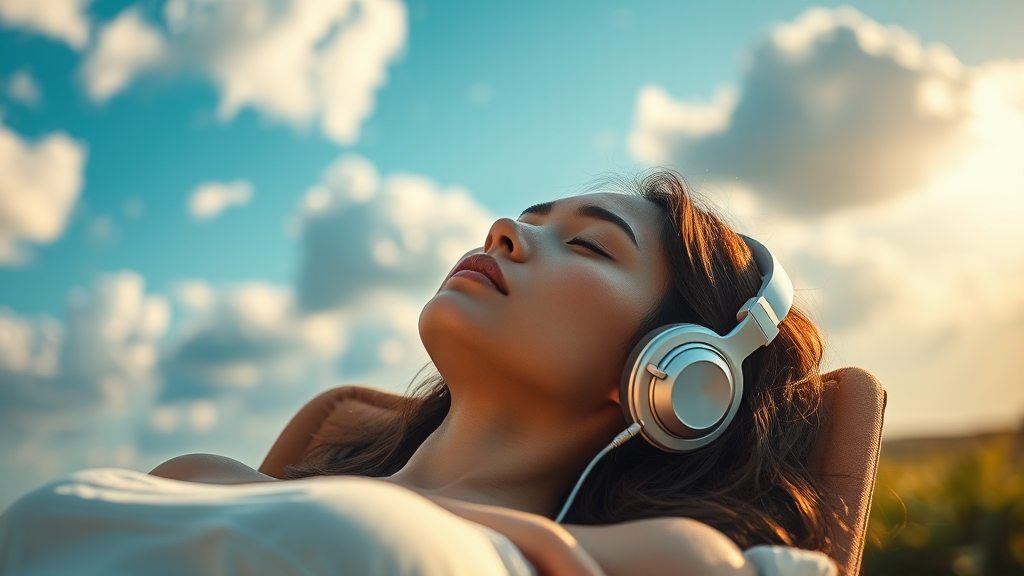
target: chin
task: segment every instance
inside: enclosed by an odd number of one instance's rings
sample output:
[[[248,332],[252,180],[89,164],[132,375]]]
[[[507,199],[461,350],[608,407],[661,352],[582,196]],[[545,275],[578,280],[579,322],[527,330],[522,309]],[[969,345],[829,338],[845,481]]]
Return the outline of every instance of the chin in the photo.
[[[506,365],[506,353],[503,349],[500,323],[482,306],[469,295],[455,291],[441,291],[426,304],[420,313],[418,327],[421,341],[436,370],[454,390],[463,385],[476,386],[491,379],[480,380],[480,374],[493,374],[498,367]]]
[[[456,290],[442,289],[421,310],[418,323],[419,334],[424,347],[436,364],[439,355],[443,354],[453,346],[469,351],[497,340],[499,334],[495,332],[499,324],[493,316],[493,310],[489,310],[481,302],[470,295]]]

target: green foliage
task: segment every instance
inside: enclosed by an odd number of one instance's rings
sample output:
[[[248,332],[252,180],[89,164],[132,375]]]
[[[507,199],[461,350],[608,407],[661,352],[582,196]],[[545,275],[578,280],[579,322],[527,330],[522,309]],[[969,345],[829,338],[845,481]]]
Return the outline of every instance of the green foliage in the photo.
[[[1024,576],[1024,463],[1015,433],[994,436],[966,450],[945,448],[939,440],[931,447],[897,457],[887,457],[884,448],[871,509],[862,573],[869,576],[908,575],[976,576]]]

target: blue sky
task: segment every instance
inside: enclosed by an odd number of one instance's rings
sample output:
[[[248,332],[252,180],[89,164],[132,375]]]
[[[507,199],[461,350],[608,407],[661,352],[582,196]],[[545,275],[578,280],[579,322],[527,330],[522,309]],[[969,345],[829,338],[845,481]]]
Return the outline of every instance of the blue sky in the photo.
[[[889,434],[916,434],[1008,424],[1024,412],[1006,357],[1023,342],[1024,303],[1013,292],[1024,283],[1024,238],[1014,225],[1024,192],[1011,159],[1023,155],[1024,82],[1021,2],[858,2],[845,12],[832,3],[558,2],[357,2],[357,11],[336,15],[335,29],[303,49],[330,73],[303,85],[287,66],[244,60],[264,38],[223,16],[267,8],[256,29],[273,31],[299,1],[227,0],[206,3],[207,21],[195,1],[154,2],[0,0],[0,124],[23,149],[61,136],[71,153],[19,180],[0,176],[0,237],[16,244],[0,265],[0,399],[11,398],[9,416],[76,423],[62,437],[33,424],[16,424],[6,432],[0,456],[25,477],[11,492],[79,466],[114,464],[144,468],[166,454],[218,450],[255,461],[283,419],[315,391],[357,378],[395,388],[423,358],[415,342],[414,315],[454,247],[472,244],[491,217],[577,191],[600,174],[661,162],[680,169],[745,229],[772,240],[831,339],[829,366],[858,364],[878,372],[890,390]],[[770,98],[823,87],[822,74],[837,79],[824,114],[757,132],[780,117]],[[376,6],[389,7],[367,34],[376,48],[338,49],[342,64],[325,64],[322,54]],[[853,146],[829,185],[810,176],[809,137],[828,149]],[[967,407],[952,396],[979,353],[985,365]],[[47,176],[68,174],[53,187],[69,200],[24,210],[32,194],[45,196]],[[921,118],[906,119],[915,102],[899,103],[909,86],[937,99]],[[387,272],[395,261],[418,258],[421,243],[440,256],[404,274]],[[401,209],[409,197],[446,207],[429,222]],[[96,350],[74,340],[92,330],[122,334]],[[334,76],[370,107],[322,91]],[[896,141],[902,173],[871,155]],[[77,434],[96,457],[73,459],[67,434]],[[757,169],[767,136],[784,160]],[[130,30],[128,47],[103,41],[118,22]],[[334,303],[313,313],[305,305],[314,291]],[[190,208],[203,184],[211,185],[206,209]],[[327,126],[334,113],[349,119],[346,130]],[[193,10],[175,21],[172,3]],[[335,225],[349,235],[317,234]],[[864,142],[848,138],[864,125]],[[85,376],[70,376],[78,361]]]
[[[294,274],[294,246],[280,231],[280,222],[321,168],[344,148],[368,156],[385,172],[399,170],[427,174],[439,182],[463,184],[494,213],[509,213],[540,200],[563,194],[602,172],[634,165],[622,142],[629,130],[638,87],[654,81],[679,98],[707,99],[717,86],[738,82],[743,58],[774,23],[794,18],[811,4],[803,2],[746,3],[725,5],[677,2],[509,3],[439,2],[409,4],[409,35],[403,53],[388,69],[388,83],[376,93],[376,109],[354,146],[338,146],[312,128],[296,129],[247,109],[231,122],[216,121],[217,89],[199,78],[146,78],[102,105],[88,101],[76,72],[82,57],[69,47],[23,30],[5,28],[0,36],[0,76],[27,68],[39,80],[43,101],[34,109],[5,101],[4,122],[28,138],[59,129],[87,143],[86,184],[68,228],[59,241],[36,249],[31,266],[0,269],[0,301],[22,312],[60,313],[68,287],[89,282],[96,273],[121,268],[139,270],[154,289],[165,289],[181,276],[229,282],[256,277],[284,283]],[[1024,57],[1024,45],[1011,24],[1024,19],[1020,3],[877,3],[858,5],[869,17],[915,31],[924,43],[939,41],[949,45],[966,65],[1001,57]],[[245,213],[227,214],[213,226],[196,226],[185,211],[185,198],[199,181],[237,179],[251,180],[257,194]],[[90,241],[89,222],[109,217],[117,240]],[[130,3],[99,2],[89,8],[98,25]],[[145,216],[133,221],[124,215],[125,201],[141,199]],[[488,86],[490,101],[475,105],[469,96],[474,86]],[[160,3],[143,2],[144,12],[159,13]],[[602,136],[614,142],[601,150],[594,142]]]

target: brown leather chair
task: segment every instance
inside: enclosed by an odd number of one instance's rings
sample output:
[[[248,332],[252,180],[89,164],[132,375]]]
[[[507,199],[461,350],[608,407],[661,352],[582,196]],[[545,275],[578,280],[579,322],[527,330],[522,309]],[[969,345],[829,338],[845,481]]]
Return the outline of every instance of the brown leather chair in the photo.
[[[810,464],[843,513],[841,519],[849,529],[836,528],[837,546],[833,556],[843,576],[858,575],[863,550],[865,533],[879,455],[882,425],[886,396],[881,384],[867,371],[857,368],[844,368],[825,374],[826,392],[824,409],[828,411],[828,425],[819,438]],[[291,420],[273,446],[259,469],[262,473],[279,478],[284,478],[286,466],[300,463],[320,442],[327,442],[344,434],[346,428],[365,420],[400,408],[404,397],[376,389],[358,386],[343,386],[324,392],[305,405]]]
[[[859,573],[865,540],[866,529],[879,458],[886,394],[879,381],[867,371],[859,368],[842,368],[824,375],[826,393],[824,409],[828,410],[828,425],[818,438],[810,464],[839,509],[844,512],[839,519],[846,525],[847,530],[835,527],[836,549],[832,555],[843,576],[854,576]]]

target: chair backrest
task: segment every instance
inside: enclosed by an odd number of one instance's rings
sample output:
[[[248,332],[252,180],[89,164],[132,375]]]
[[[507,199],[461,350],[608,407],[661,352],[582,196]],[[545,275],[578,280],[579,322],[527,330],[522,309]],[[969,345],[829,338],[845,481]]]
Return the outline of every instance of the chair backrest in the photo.
[[[824,375],[826,394],[823,409],[827,410],[827,426],[820,434],[810,462],[811,469],[817,474],[827,494],[831,496],[845,527],[837,526],[832,529],[837,542],[832,556],[844,576],[858,575],[864,547],[866,529],[879,458],[886,393],[877,379],[867,371],[859,368],[842,368]]]
[[[351,385],[333,388],[322,393],[307,403],[289,422],[273,445],[259,468],[260,472],[281,479],[286,478],[286,466],[302,464],[318,446],[344,436],[346,431],[371,418],[384,416],[387,412],[399,409],[407,399],[403,396],[373,388]]]
[[[844,576],[855,576],[859,569],[879,454],[885,397],[885,393],[877,379],[860,368],[843,368],[824,375],[826,390],[824,408],[828,415],[828,424],[819,437],[810,464],[835,504],[846,527],[835,526],[836,548],[833,557]],[[273,446],[259,469],[262,473],[284,479],[286,466],[301,464],[318,445],[344,436],[345,431],[365,421],[402,408],[405,398],[396,394],[361,386],[343,386],[324,392],[305,405],[290,421]]]

